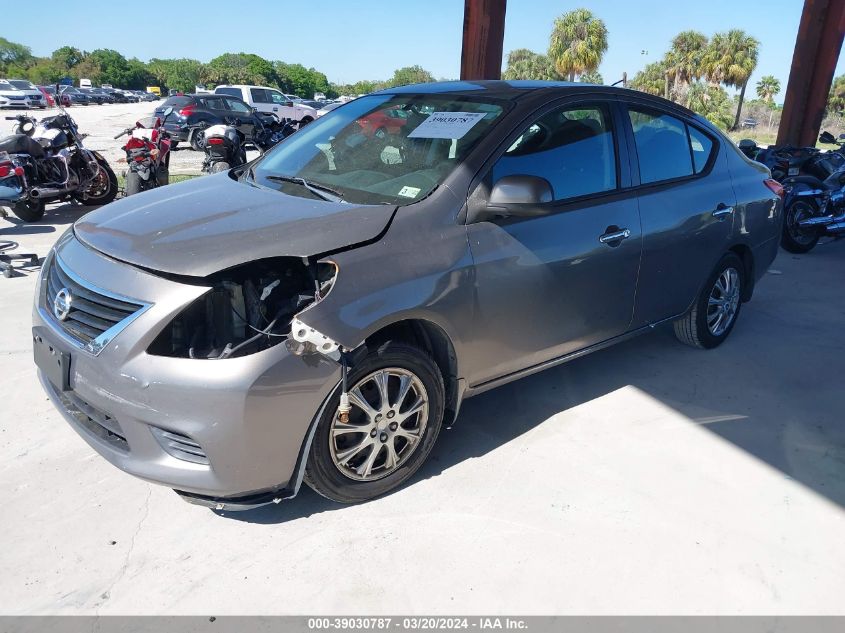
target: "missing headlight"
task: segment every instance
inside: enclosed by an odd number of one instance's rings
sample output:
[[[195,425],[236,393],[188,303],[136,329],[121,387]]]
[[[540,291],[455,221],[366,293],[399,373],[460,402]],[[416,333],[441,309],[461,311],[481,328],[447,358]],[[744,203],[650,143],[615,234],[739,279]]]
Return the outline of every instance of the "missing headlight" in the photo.
[[[331,262],[314,262],[309,259],[284,257],[257,261],[218,273],[204,280],[211,288],[179,314],[159,335],[148,349],[148,353],[156,355],[200,359],[221,359],[248,355],[284,342],[290,333],[290,324],[295,315],[327,294],[336,278],[337,267]]]

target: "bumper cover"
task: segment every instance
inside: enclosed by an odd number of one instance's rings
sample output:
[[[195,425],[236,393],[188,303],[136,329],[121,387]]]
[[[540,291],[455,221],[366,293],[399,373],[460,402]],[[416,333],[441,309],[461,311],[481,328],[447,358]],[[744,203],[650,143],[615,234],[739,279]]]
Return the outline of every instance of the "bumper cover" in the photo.
[[[99,415],[115,423],[125,445],[108,440],[98,428],[80,421],[79,411],[68,405],[67,398],[39,372],[45,391],[71,426],[93,448],[115,466],[142,479],[174,488],[194,502],[215,507],[222,502],[230,506],[247,505],[256,499],[238,501],[240,497],[261,498],[263,503],[294,495],[299,485],[298,471],[315,415],[339,381],[339,365],[321,356],[300,357],[290,354],[283,343],[249,356],[219,360],[200,360],[156,356],[145,353],[152,340],[171,319],[206,289],[170,281],[104,257],[65,234],[55,249],[77,276],[93,286],[153,304],[96,354],[84,349],[62,329],[42,304],[43,279],[39,282],[32,324],[48,335],[54,348],[70,355],[69,385],[73,396]],[[156,429],[178,434],[198,444],[208,459],[206,464],[183,460],[164,448]]]

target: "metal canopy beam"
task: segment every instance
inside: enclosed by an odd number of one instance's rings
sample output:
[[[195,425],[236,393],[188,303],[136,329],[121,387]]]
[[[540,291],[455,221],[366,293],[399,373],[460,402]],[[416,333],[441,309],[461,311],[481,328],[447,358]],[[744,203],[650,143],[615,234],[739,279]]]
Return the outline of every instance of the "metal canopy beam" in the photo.
[[[845,0],[805,0],[796,43],[777,140],[778,145],[810,146],[815,145],[819,132],[836,66],[845,34]]]
[[[501,79],[506,0],[465,0],[465,8],[463,28],[463,39],[460,76],[462,80],[487,79]]]

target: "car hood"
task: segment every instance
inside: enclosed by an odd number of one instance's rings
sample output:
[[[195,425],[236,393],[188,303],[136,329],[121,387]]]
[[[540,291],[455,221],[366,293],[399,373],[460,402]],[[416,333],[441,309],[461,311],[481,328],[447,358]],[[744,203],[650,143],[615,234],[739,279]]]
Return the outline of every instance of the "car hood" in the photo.
[[[366,206],[331,202],[288,195],[274,190],[236,181],[224,174],[201,177],[121,199],[88,214],[74,224],[76,237],[85,244],[113,258],[152,270],[171,274],[201,277],[247,262],[275,256],[309,256],[326,253],[375,239],[389,224],[397,207],[386,205]]]

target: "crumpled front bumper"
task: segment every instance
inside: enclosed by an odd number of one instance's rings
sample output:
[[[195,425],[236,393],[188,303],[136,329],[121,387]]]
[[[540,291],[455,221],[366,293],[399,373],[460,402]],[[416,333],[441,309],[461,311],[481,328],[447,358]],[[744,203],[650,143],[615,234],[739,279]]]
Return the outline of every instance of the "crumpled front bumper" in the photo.
[[[57,254],[67,268],[92,287],[151,304],[96,354],[82,348],[65,332],[44,304],[45,280],[39,279],[33,316],[34,332],[43,333],[58,353],[70,354],[69,392],[64,393],[39,372],[47,394],[72,427],[102,456],[119,468],[138,477],[176,489],[196,504],[240,510],[295,494],[299,484],[309,432],[323,403],[339,382],[339,365],[321,355],[293,356],[283,343],[249,356],[219,360],[205,360],[157,356],[146,353],[152,340],[182,309],[206,291],[204,287],[179,283],[115,261],[83,245],[67,233],[58,243],[42,270],[47,270]],[[180,459],[178,451],[166,450],[167,440],[162,437],[184,437],[199,446],[208,463]]]

